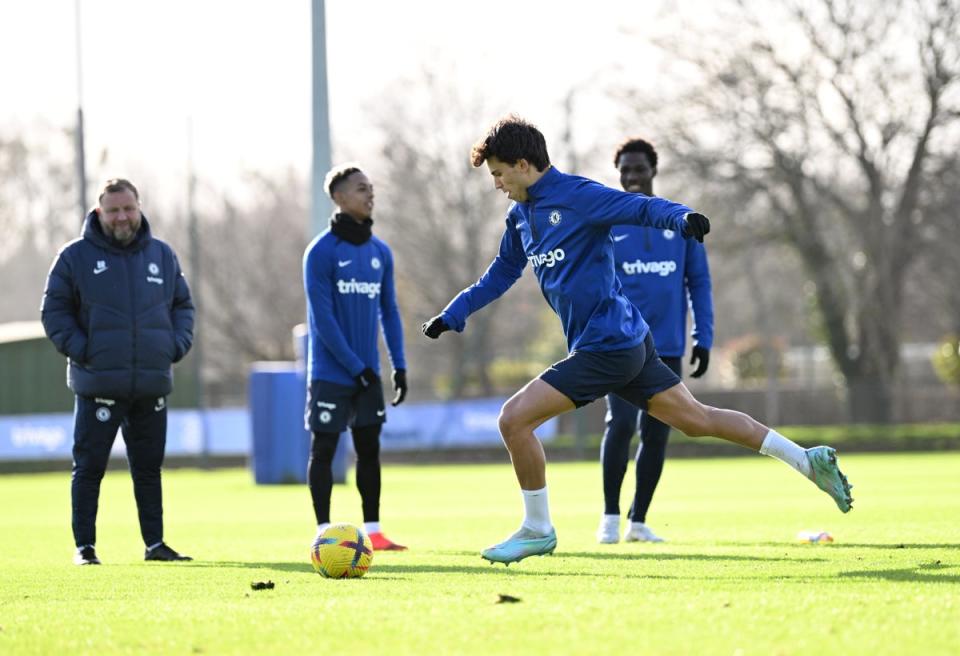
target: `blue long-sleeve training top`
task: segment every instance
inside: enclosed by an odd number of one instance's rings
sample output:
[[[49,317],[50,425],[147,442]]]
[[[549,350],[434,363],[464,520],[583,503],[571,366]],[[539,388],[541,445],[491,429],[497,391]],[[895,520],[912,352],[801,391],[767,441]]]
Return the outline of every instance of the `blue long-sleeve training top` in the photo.
[[[666,357],[681,357],[685,353],[688,306],[693,308],[693,343],[709,349],[713,345],[714,321],[710,275],[706,250],[702,244],[692,239],[684,239],[671,229],[661,230],[631,226],[617,226],[610,231],[614,242],[615,267],[625,295],[639,310],[650,327],[658,353]]]
[[[614,250],[610,230],[613,225],[640,225],[672,230],[680,234],[691,209],[665,199],[620,191],[582,177],[565,174],[551,167],[528,190],[529,202],[512,204],[509,209],[498,255],[478,281],[458,294],[442,313],[445,323],[458,332],[464,330],[467,317],[502,295],[519,277],[528,262],[532,265],[545,298],[561,321],[569,350],[610,351],[635,347],[643,341],[649,329],[640,312],[623,294],[614,270]]]
[[[379,373],[378,327],[381,323],[393,369],[406,369],[401,320],[395,292],[392,254],[386,243],[374,236],[362,244],[355,245],[339,238],[328,229],[316,237],[308,246],[304,254],[303,267],[308,327],[308,380],[322,380],[344,385],[354,385],[354,377],[368,367]]]

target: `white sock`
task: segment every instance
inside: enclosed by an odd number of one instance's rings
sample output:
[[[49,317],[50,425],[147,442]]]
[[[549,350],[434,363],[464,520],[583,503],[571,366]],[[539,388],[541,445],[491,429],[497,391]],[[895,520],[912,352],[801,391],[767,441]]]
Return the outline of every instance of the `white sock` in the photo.
[[[602,524],[609,527],[610,526],[619,527],[620,520],[620,516],[611,514],[604,514],[602,517]]]
[[[369,535],[373,533],[377,533],[381,532],[380,524],[377,520],[377,522],[364,522],[364,531]]]
[[[537,490],[521,490],[523,495],[524,502],[525,514],[522,526],[531,530],[539,535],[547,535],[553,528],[550,518],[548,500],[547,487]]]
[[[321,523],[317,525],[317,532],[316,534],[318,538],[330,525],[329,521],[324,523]]]
[[[760,449],[761,454],[771,456],[787,464],[809,479],[812,473],[808,458],[805,449],[782,435],[771,429],[765,437]]]

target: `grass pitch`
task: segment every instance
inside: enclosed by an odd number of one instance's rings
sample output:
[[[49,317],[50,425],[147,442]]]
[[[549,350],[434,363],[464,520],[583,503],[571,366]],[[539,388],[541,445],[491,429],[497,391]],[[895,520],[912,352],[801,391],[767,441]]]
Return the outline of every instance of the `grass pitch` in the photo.
[[[99,567],[73,567],[68,473],[0,476],[0,653],[304,654],[308,652],[393,655],[398,654],[771,654],[836,653],[849,654],[958,653],[960,642],[960,453],[927,455],[841,455],[841,465],[854,484],[855,509],[843,516],[828,497],[783,465],[768,458],[669,460],[648,521],[669,543],[598,545],[593,537],[602,509],[598,463],[550,464],[547,477],[559,543],[555,556],[531,558],[506,568],[481,561],[478,550],[514,531],[521,516],[521,500],[510,465],[385,467],[382,516],[387,534],[411,548],[405,553],[377,553],[366,578],[328,581],[313,573],[307,552],[314,530],[306,486],[255,486],[247,471],[169,471],[164,474],[167,542],[198,560],[179,564],[144,563],[129,474],[112,471],[104,480],[98,526]],[[333,520],[360,523],[359,498],[352,485],[334,487]],[[827,530],[836,541],[827,545],[800,544],[795,537],[800,530]],[[253,591],[251,582],[273,580],[274,590]],[[624,489],[624,510],[632,493],[632,465]],[[501,594],[520,601],[497,604]]]

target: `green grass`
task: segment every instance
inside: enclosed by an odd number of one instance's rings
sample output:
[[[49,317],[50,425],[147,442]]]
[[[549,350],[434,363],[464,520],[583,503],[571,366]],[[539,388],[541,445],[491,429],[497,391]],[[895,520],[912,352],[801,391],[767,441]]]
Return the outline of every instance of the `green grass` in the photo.
[[[560,541],[557,554],[503,568],[480,561],[478,550],[512,532],[519,520],[522,502],[509,465],[385,467],[383,515],[388,534],[412,548],[406,553],[377,553],[368,576],[358,580],[330,581],[312,573],[307,550],[314,528],[304,486],[256,487],[247,471],[170,471],[165,474],[167,540],[198,560],[182,564],[144,563],[128,473],[108,473],[102,489],[98,544],[103,567],[73,567],[68,473],[0,476],[0,653],[329,654],[597,654],[606,651],[633,654],[851,654],[956,653],[960,640],[960,453],[845,456],[840,461],[855,486],[855,511],[843,516],[827,497],[779,462],[758,458],[669,461],[648,521],[669,543],[597,545],[593,537],[601,509],[599,466],[593,463],[554,463],[548,471],[552,510]],[[334,488],[334,521],[360,522],[359,499],[353,486]],[[795,541],[798,530],[827,529],[837,540],[831,545],[804,545]],[[251,581],[274,580],[274,590],[251,591]],[[497,604],[498,593],[521,598],[519,603]]]

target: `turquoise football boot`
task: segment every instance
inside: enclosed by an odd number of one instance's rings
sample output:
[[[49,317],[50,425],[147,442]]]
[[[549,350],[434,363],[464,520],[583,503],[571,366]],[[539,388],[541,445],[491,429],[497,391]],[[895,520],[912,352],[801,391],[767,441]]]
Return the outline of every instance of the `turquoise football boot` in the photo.
[[[845,513],[852,509],[851,486],[848,482],[846,477],[838,468],[835,448],[824,446],[817,446],[805,450],[811,467],[811,480],[822,490],[831,496],[841,511]]]
[[[550,532],[546,535],[539,535],[527,528],[521,526],[521,529],[504,541],[481,551],[481,557],[491,562],[499,562],[508,565],[513,562],[518,562],[527,557],[537,555],[545,555],[553,553],[557,544],[557,539],[555,530],[551,528]]]

